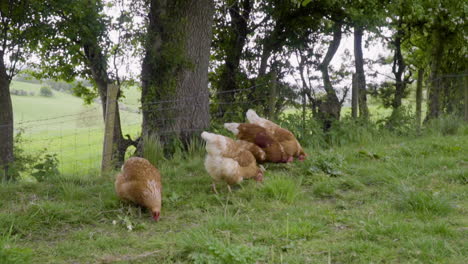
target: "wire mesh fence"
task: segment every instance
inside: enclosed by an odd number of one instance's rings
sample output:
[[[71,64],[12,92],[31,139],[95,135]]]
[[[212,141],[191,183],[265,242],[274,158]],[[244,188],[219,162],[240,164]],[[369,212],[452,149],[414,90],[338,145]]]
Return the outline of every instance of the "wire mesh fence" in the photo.
[[[249,108],[262,109],[260,113],[267,116],[272,99],[267,97],[272,82],[253,86],[243,89],[216,92],[206,91],[195,94],[179,96],[175,99],[168,99],[149,101],[139,104],[127,104],[120,102],[118,110],[120,127],[123,135],[129,135],[133,140],[142,134],[143,110],[152,118],[146,121],[155,126],[155,131],[161,136],[167,135],[194,134],[200,133],[207,128],[206,123],[192,122],[200,111],[205,111],[208,115],[208,125],[222,127],[222,122],[245,122],[245,113]],[[58,168],[61,174],[73,176],[99,173],[103,156],[103,146],[105,130],[104,116],[101,104],[95,104],[75,113],[69,114],[57,113],[53,115],[27,120],[19,118],[14,125],[16,142],[17,147],[22,148],[24,152],[30,154],[38,160],[42,159],[47,154],[56,156]],[[437,81],[442,89],[452,89],[455,97],[461,101],[459,105],[463,106],[463,95],[466,91],[466,74],[442,76]],[[308,101],[302,101],[299,91],[296,91],[296,97],[290,95],[290,90],[283,94],[280,88],[273,102],[279,105],[278,101],[283,100],[276,114],[284,114],[286,104],[288,113],[305,109],[309,111],[309,106],[303,108],[298,106],[302,103],[308,104]],[[297,126],[307,129],[304,124]],[[136,149],[132,147],[128,153],[132,152]],[[304,120],[298,119],[298,123]]]
[[[90,174],[95,174],[99,172],[103,158],[103,149],[105,130],[105,123],[102,105],[94,104],[72,114],[64,114],[56,113],[52,115],[26,120],[19,118],[14,124],[16,148],[21,148],[23,153],[31,154],[39,162],[46,155],[54,155],[58,161],[57,165],[60,174],[71,176]],[[245,111],[249,108],[258,106],[266,101],[253,97],[252,93],[258,86],[268,90],[267,84],[241,89],[217,92],[204,92],[194,95],[179,96],[175,99],[168,99],[151,101],[136,105],[126,104],[118,101],[119,122],[123,136],[129,135],[133,140],[142,134],[143,110],[152,118],[148,121],[154,126],[158,136],[177,136],[184,133],[197,135],[219,119],[235,122],[242,122],[245,118]],[[193,122],[198,111],[205,111],[208,115],[208,124]],[[135,151],[135,147],[130,147],[127,155]]]

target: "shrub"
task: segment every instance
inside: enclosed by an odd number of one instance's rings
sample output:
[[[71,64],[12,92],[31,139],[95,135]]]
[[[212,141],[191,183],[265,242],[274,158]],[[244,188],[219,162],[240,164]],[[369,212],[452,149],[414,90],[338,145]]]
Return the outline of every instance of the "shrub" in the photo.
[[[53,96],[53,92],[51,88],[47,86],[42,86],[40,89],[40,95],[46,97],[51,97]]]
[[[59,174],[58,167],[58,163],[57,154],[46,153],[48,149],[44,149],[38,152],[34,153],[28,153],[24,150],[23,146],[25,142],[23,138],[23,133],[21,129],[14,138],[14,154],[15,160],[11,165],[9,169],[9,176],[12,180],[16,180],[20,178],[22,173],[29,173],[38,180],[40,181],[44,180],[46,176],[53,176]]]
[[[457,133],[462,126],[463,124],[463,120],[459,117],[455,115],[445,115],[436,119],[430,120],[427,125],[427,131],[430,133],[445,135],[452,135],[457,134]]]
[[[326,144],[322,128],[320,123],[314,118],[310,112],[306,113],[305,119],[303,119],[302,112],[296,111],[297,112],[281,115],[278,121],[279,125],[291,131],[296,137],[304,147],[323,148]]]
[[[371,141],[377,137],[381,137],[381,132],[375,124],[369,121],[364,120],[360,119],[355,120],[347,117],[338,122],[334,122],[329,132],[327,133],[326,138],[327,143],[331,146],[340,146],[353,143],[365,144]]]
[[[38,163],[36,163],[33,167],[34,170],[31,175],[39,181],[43,181],[49,176],[55,176],[59,174],[58,166],[59,162],[57,156],[57,154],[46,154],[40,158]]]
[[[391,115],[376,122],[384,128],[398,135],[410,135],[414,134],[417,130],[416,125],[416,120],[415,116],[410,107],[400,106],[397,110],[393,111]]]

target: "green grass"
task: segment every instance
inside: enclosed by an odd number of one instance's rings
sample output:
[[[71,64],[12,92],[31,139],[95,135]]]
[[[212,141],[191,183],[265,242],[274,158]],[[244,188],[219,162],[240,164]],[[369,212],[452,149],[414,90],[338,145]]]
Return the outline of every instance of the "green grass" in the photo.
[[[66,93],[53,91],[54,96],[50,98],[39,96],[39,90],[42,85],[13,81],[10,89],[19,89],[35,93],[35,96],[12,96],[14,113],[15,129],[23,132],[24,143],[23,147],[27,152],[38,153],[46,147],[48,153],[57,153],[59,161],[59,168],[62,173],[75,176],[84,173],[91,173],[100,167],[104,134],[104,126],[101,106],[96,103],[85,105],[82,99]],[[141,115],[133,112],[138,109],[137,105],[139,92],[133,87],[124,91],[125,97],[121,103],[129,107],[131,111],[121,110],[121,122],[124,135],[128,134],[135,138],[140,130]]]
[[[211,180],[203,166],[203,156],[194,151],[191,155],[183,155],[171,160],[161,160],[158,166],[162,174],[164,187],[162,216],[160,222],[153,223],[147,211],[118,201],[114,192],[113,179],[83,172],[75,176],[66,175],[55,177],[39,183],[6,183],[0,190],[0,259],[15,260],[19,263],[282,263],[464,263],[468,256],[467,218],[468,198],[467,178],[468,166],[468,134],[459,134],[449,136],[427,136],[414,139],[388,137],[366,144],[350,144],[324,151],[308,149],[309,156],[305,162],[289,164],[267,164],[264,184],[246,180],[230,194],[225,188],[219,188],[220,195],[212,194],[210,186]]]

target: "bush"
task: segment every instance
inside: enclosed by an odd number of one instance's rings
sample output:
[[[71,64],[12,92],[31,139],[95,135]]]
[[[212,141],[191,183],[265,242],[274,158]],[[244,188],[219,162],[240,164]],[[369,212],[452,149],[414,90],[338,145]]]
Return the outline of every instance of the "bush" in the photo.
[[[40,181],[44,180],[46,176],[51,176],[59,174],[58,167],[58,163],[57,154],[47,154],[47,149],[44,149],[38,152],[34,153],[26,153],[23,147],[25,141],[22,136],[23,132],[21,130],[17,134],[14,139],[14,148],[13,150],[15,159],[13,163],[10,165],[8,173],[9,173],[9,177],[13,180],[19,179],[23,173],[28,173],[35,178]]]
[[[22,96],[28,96],[28,92],[24,90],[21,89],[17,90],[18,89],[12,89],[10,93],[13,95]]]
[[[57,154],[45,154],[44,156],[40,158],[38,163],[32,167],[34,170],[31,175],[39,181],[43,181],[49,176],[55,176],[59,174],[58,165],[58,161]]]
[[[410,135],[414,134],[417,130],[416,125],[416,120],[415,116],[410,107],[400,106],[397,110],[393,111],[390,116],[378,121],[378,124],[382,125],[382,128],[387,129],[392,132],[398,135]]]
[[[51,88],[47,86],[42,86],[40,89],[40,95],[46,97],[51,97],[53,96],[53,92]]]
[[[369,121],[359,119],[355,120],[347,117],[338,122],[334,122],[329,132],[327,133],[326,138],[327,143],[331,146],[341,146],[353,143],[364,144],[370,142],[374,139],[378,137],[380,138],[382,133],[375,124]]]
[[[311,113],[306,113],[305,120],[304,120],[300,111],[296,111],[292,113],[281,115],[277,123],[284,128],[290,130],[296,137],[300,142],[303,147],[321,148],[326,145],[324,138],[323,130],[320,123],[315,119],[313,117]]]
[[[445,115],[436,119],[430,120],[427,125],[426,127],[428,132],[431,133],[445,135],[456,135],[463,124],[464,121],[459,117],[455,115]]]

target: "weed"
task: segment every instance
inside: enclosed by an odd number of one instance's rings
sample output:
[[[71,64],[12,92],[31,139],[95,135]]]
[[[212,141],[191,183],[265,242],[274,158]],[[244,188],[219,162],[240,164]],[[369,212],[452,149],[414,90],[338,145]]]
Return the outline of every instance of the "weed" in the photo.
[[[19,263],[21,264],[26,263],[30,263],[33,254],[31,249],[23,248],[18,247],[14,245],[14,238],[12,235],[12,225],[6,233],[0,235],[0,263],[7,263],[12,264]]]
[[[440,194],[436,194],[426,191],[422,191],[404,190],[399,193],[399,198],[396,202],[395,205],[398,210],[405,212],[412,212],[421,213],[427,215],[435,215],[444,216],[451,212],[452,208],[448,200]]]
[[[300,187],[301,183],[291,178],[287,178],[284,176],[274,176],[267,179],[264,186],[263,191],[267,198],[271,198],[287,203],[291,204],[298,198],[301,193]]]
[[[155,134],[151,134],[153,135],[144,135],[143,138],[143,145],[142,156],[155,166],[157,166],[161,163],[166,160],[164,152],[164,149],[159,137]]]

